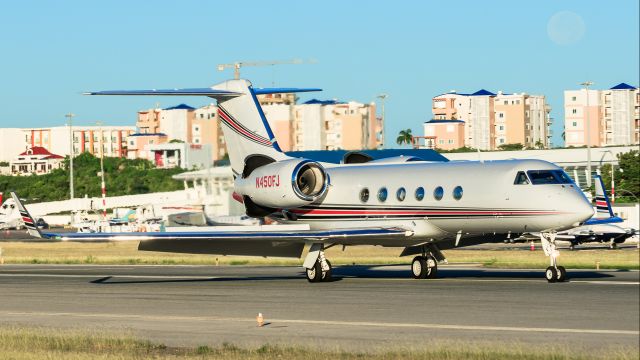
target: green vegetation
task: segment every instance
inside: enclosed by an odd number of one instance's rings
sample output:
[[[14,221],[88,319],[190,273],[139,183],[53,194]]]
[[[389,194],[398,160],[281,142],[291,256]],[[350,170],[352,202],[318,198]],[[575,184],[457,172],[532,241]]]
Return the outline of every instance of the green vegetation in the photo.
[[[7,167],[11,164],[8,162],[4,161],[0,161],[0,167]]]
[[[522,150],[526,147],[523,144],[519,143],[516,143],[512,144],[503,144],[498,146],[498,149],[504,151],[517,151]]]
[[[171,178],[172,175],[183,172],[181,168],[169,169],[156,169],[151,162],[141,159],[129,159],[106,157],[104,161],[105,179],[108,195],[114,196],[179,190],[183,188],[182,183]],[[29,200],[48,201],[62,200],[69,198],[69,184],[68,157],[62,169],[57,169],[46,175],[16,176],[0,176],[0,191],[16,191],[21,197]],[[87,195],[91,197],[100,196],[100,159],[88,153],[84,153],[74,158],[74,180],[76,197]]]
[[[427,341],[408,348],[393,346],[387,349],[378,348],[365,352],[349,351],[337,349],[323,349],[299,346],[282,346],[266,344],[255,348],[245,348],[226,343],[214,346],[202,345],[195,347],[171,347],[115,332],[43,328],[9,327],[0,327],[0,352],[3,358],[12,359],[153,359],[225,359],[234,360],[247,359],[251,360],[292,359],[309,359],[313,360],[330,359],[354,360],[359,359],[385,360],[396,359],[440,359],[445,360],[462,359],[493,359],[497,360],[516,359],[532,360],[543,359],[571,360],[576,359],[637,359],[637,348],[614,346],[596,350],[589,350],[560,345],[544,346],[536,346],[518,343],[508,343],[497,341],[488,342],[450,341]]]
[[[197,265],[267,265],[300,266],[303,259],[292,259],[228,256],[183,254],[137,251],[138,242],[105,243],[39,242],[30,243],[20,242],[2,242],[0,245],[5,263],[24,264],[120,264],[133,265],[137,264],[178,265],[188,264]],[[548,260],[538,245],[536,251],[510,250],[477,250],[455,249],[443,251],[450,264],[467,264],[472,263],[493,268],[534,268],[543,269],[548,266]],[[562,266],[573,269],[594,269],[599,262],[601,269],[640,269],[640,259],[638,250],[627,250],[623,251],[599,249],[600,250],[562,251]],[[411,257],[399,258],[400,249],[394,248],[385,248],[372,246],[347,247],[345,251],[337,247],[327,250],[326,255],[334,265],[360,265],[409,264]]]
[[[640,197],[640,151],[633,150],[629,152],[618,154],[619,166],[615,167],[614,175],[615,181],[616,202],[637,202]],[[603,180],[607,189],[611,189],[611,164],[606,164],[601,167],[601,172]]]
[[[412,143],[412,130],[410,129],[406,129],[400,131],[397,137],[396,142],[398,145],[406,144],[408,145]]]

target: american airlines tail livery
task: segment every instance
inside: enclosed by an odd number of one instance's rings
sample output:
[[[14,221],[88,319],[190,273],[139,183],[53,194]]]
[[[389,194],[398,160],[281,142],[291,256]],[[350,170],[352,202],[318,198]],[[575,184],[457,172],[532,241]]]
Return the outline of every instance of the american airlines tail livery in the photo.
[[[410,157],[353,164],[331,164],[291,157],[282,152],[257,99],[260,94],[316,91],[320,89],[274,88],[270,89],[254,88],[248,80],[230,80],[208,88],[156,90],[106,91],[90,92],[86,95],[204,96],[216,99],[235,180],[235,198],[243,202],[248,216],[269,217],[283,224],[306,224],[305,231],[241,231],[142,233],[41,233],[16,195],[12,194],[31,235],[57,241],[100,242],[123,241],[140,241],[139,250],[187,253],[284,257],[301,257],[306,244],[310,248],[303,264],[309,282],[328,281],[331,277],[331,265],[323,250],[333,246],[375,245],[404,248],[400,256],[416,255],[411,266],[413,277],[419,279],[436,277],[438,263],[446,260],[441,250],[489,242],[499,242],[512,234],[539,233],[550,264],[544,275],[549,282],[564,281],[566,270],[556,262],[555,233],[578,226],[595,214],[588,200],[562,169],[552,163],[536,160],[429,162]]]

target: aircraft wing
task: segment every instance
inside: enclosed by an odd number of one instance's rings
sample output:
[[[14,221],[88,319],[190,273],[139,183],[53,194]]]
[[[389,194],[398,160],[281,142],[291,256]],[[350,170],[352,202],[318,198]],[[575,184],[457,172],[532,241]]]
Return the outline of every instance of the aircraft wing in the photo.
[[[30,235],[44,241],[97,242],[112,242],[133,241],[140,242],[138,250],[184,253],[234,255],[290,257],[300,257],[305,244],[312,243],[341,244],[347,245],[356,244],[374,244],[391,241],[399,241],[413,236],[413,232],[402,228],[360,228],[325,230],[303,230],[293,231],[289,230],[273,231],[210,231],[176,232],[107,233],[57,233],[41,232],[36,226],[34,221],[16,194],[12,192],[13,197],[18,205],[22,220]]]

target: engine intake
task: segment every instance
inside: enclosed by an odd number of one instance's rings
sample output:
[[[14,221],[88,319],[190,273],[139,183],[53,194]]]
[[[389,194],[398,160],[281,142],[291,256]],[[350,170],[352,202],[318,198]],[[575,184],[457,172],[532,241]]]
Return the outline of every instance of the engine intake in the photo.
[[[297,196],[306,201],[312,201],[325,192],[328,182],[328,178],[326,173],[319,163],[308,161],[303,161],[297,165],[293,172],[293,188]]]

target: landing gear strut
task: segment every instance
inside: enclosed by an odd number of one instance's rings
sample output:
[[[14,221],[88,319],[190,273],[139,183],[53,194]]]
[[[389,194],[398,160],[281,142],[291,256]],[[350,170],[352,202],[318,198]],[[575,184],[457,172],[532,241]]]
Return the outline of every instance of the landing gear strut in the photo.
[[[332,277],[332,267],[330,262],[325,257],[323,244],[316,243],[312,245],[303,265],[306,270],[305,272],[308,282],[315,282],[330,281]]]
[[[550,257],[550,266],[546,269],[545,273],[545,277],[549,283],[558,282],[564,282],[566,279],[566,269],[562,266],[557,266],[557,257],[559,256],[559,252],[556,248],[555,239],[556,233],[542,233],[540,236],[543,248],[545,255]]]
[[[416,279],[432,279],[436,278],[437,274],[437,260],[435,256],[429,251],[424,247],[423,247],[421,256],[417,256],[413,259],[411,268],[413,277]]]

